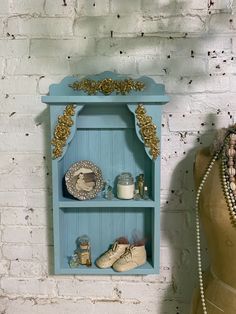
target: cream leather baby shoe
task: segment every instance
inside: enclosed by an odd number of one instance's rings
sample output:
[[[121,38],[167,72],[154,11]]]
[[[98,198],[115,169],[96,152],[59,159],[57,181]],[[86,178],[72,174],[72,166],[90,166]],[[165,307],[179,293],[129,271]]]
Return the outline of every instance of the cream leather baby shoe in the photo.
[[[126,250],[129,246],[128,240],[127,243],[119,243],[119,240],[112,245],[111,249],[110,249],[107,251],[100,257],[96,260],[96,265],[100,268],[106,268],[111,267],[114,263],[116,261],[120,258],[121,254],[122,256]],[[125,242],[127,241],[123,241],[121,242]]]
[[[113,269],[116,271],[120,272],[127,271],[142,265],[146,263],[146,259],[147,259],[145,247],[144,245],[140,246],[134,246],[132,245],[128,247],[125,252],[113,265]]]

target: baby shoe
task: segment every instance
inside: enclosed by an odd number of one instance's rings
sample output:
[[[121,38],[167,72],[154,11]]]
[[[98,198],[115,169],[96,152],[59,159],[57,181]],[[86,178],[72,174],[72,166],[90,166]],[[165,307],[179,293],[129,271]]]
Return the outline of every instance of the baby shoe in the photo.
[[[126,250],[129,246],[129,243],[127,239],[125,238],[120,238],[116,241],[115,241],[111,248],[107,251],[100,257],[96,260],[96,265],[100,268],[106,268],[111,267],[114,263],[116,261],[120,258],[121,254],[122,256]]]
[[[145,247],[144,245],[138,246],[130,245],[126,250],[124,254],[113,264],[113,269],[116,271],[121,272],[130,270],[146,263],[146,259],[147,259]]]

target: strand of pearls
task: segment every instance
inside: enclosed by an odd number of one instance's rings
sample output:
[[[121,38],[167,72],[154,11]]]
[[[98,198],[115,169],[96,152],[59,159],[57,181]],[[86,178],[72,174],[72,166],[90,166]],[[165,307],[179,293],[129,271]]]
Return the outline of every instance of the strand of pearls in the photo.
[[[215,162],[218,158],[222,151],[222,159],[221,163],[222,175],[222,184],[225,196],[227,203],[232,219],[236,222],[236,162],[236,135],[235,128],[232,129],[229,129],[228,133],[226,136],[223,144],[219,151],[215,154],[209,164],[201,182],[197,191],[195,207],[196,211],[196,232],[197,250],[198,270],[200,293],[203,311],[204,314],[207,314],[203,282],[202,271],[201,248],[200,235],[199,205],[200,196],[207,178],[210,173],[213,166]]]
[[[236,153],[236,134],[234,133],[233,133],[229,135],[225,141],[225,148],[223,152],[222,161],[222,179],[223,187],[225,195],[231,216],[231,217],[235,223],[236,219],[236,157],[235,159]]]
[[[214,156],[209,164],[209,165],[198,188],[196,198],[195,209],[196,207],[196,232],[197,250],[198,270],[199,281],[200,291],[201,300],[204,314],[207,314],[207,310],[205,300],[204,288],[203,284],[202,269],[201,250],[200,233],[199,209],[199,202],[201,193],[207,178],[210,173],[213,166],[219,155],[218,151]]]
[[[236,202],[235,197],[233,192],[232,190],[231,192],[229,179],[227,173],[227,168],[226,163],[227,165],[227,160],[223,155],[222,158],[222,183],[225,196],[230,213],[231,217],[233,222],[236,222]]]

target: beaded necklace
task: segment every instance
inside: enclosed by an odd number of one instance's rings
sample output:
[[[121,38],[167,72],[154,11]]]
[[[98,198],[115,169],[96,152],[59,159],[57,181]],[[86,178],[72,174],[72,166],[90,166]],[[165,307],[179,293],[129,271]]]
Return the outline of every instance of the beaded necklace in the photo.
[[[222,184],[226,200],[230,213],[231,218],[235,224],[236,220],[236,124],[232,127],[228,128],[222,144],[218,151],[214,155],[210,162],[199,186],[197,191],[195,204],[196,208],[196,239],[198,267],[198,272],[200,289],[200,293],[203,311],[204,314],[207,314],[207,309],[206,307],[204,290],[202,272],[201,250],[200,235],[199,206],[200,196],[207,178],[210,173],[213,166],[216,160],[221,156],[221,164]]]

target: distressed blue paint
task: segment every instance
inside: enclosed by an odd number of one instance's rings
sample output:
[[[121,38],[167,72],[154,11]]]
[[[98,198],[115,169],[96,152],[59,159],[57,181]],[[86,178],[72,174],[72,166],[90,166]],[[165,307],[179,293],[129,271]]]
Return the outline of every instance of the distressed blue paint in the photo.
[[[89,96],[82,92],[74,91],[67,86],[80,78],[67,77],[59,84],[51,85],[49,96],[42,97],[42,100],[50,105],[51,137],[59,115],[63,114],[63,110],[67,104],[72,103],[76,105],[76,113],[73,126],[62,156],[58,159],[52,160],[53,184],[53,209],[55,272],[57,274],[112,275],[117,274],[111,269],[98,269],[94,263],[97,257],[108,248],[115,239],[121,236],[127,236],[131,242],[134,234],[138,234],[147,240],[146,247],[148,255],[148,262],[143,266],[123,274],[150,274],[159,272],[160,236],[160,157],[155,161],[151,160],[148,148],[144,147],[134,113],[138,103],[144,103],[147,113],[152,116],[154,122],[157,126],[157,135],[161,138],[161,113],[162,105],[168,101],[163,84],[156,84],[152,79],[145,77],[138,78],[146,83],[147,88],[142,92],[133,91],[128,95],[115,95],[105,96],[101,94],[94,96]],[[75,200],[67,194],[63,181],[65,173],[74,162],[87,159],[92,161],[102,169],[104,179],[109,179],[114,187],[116,183],[116,177],[123,171],[130,171],[134,177],[141,173],[145,173],[145,179],[150,191],[150,199],[146,201],[124,200],[115,199],[110,201],[104,199],[100,193],[96,199],[84,201]],[[84,233],[89,235],[91,239],[93,266],[89,268],[81,266],[75,269],[71,269],[68,264],[68,259],[76,248],[76,238]],[[99,80],[106,77],[110,77],[114,79],[123,79],[127,77],[109,72],[105,72],[88,78]]]

